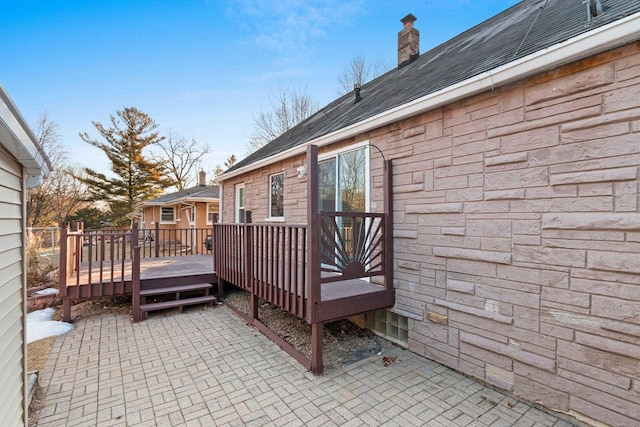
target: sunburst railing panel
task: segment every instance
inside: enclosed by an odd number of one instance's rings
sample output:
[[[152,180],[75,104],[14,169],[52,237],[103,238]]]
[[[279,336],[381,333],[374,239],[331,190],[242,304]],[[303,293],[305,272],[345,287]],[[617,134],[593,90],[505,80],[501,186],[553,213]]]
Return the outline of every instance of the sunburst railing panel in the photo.
[[[324,274],[321,282],[329,282],[382,275],[384,274],[384,251],[385,245],[384,214],[353,212],[320,212],[321,236],[320,240],[321,252],[321,270]]]

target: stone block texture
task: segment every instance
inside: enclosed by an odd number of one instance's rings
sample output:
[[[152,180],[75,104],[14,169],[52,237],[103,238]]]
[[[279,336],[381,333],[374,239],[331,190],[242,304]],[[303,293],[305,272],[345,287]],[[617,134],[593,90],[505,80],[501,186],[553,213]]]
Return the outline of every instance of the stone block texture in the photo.
[[[322,149],[331,150],[368,140],[394,161],[394,258],[398,313],[410,313],[409,349],[527,399],[588,421],[624,426],[640,425],[640,222],[638,169],[640,158],[640,44],[635,43],[442,107]],[[247,209],[254,209],[254,220],[266,215],[268,174],[285,170],[285,216],[288,223],[305,223],[305,180],[297,177],[294,169],[306,161],[299,156],[224,183],[224,216],[232,218],[234,183],[247,184]],[[371,210],[382,211],[382,159],[376,149],[371,151]]]

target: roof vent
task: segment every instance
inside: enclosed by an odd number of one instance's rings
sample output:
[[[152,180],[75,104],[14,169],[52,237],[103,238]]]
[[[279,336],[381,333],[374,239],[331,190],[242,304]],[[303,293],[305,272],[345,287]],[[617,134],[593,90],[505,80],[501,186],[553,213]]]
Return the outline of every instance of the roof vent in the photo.
[[[357,84],[354,84],[354,90],[355,98],[354,103],[358,103],[362,98],[360,94],[361,87],[359,83],[355,83]]]
[[[419,57],[419,31],[412,26],[417,19],[413,14],[409,14],[400,20],[405,27],[398,33],[398,68],[402,67],[412,62]]]
[[[590,22],[596,17],[600,15],[603,11],[603,7],[601,1],[602,0],[586,0],[585,2],[587,5],[587,14],[588,22]]]

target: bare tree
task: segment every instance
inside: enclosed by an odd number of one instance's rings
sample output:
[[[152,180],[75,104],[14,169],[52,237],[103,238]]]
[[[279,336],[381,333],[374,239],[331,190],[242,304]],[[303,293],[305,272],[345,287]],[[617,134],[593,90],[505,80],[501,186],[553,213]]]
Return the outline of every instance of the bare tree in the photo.
[[[88,203],[86,201],[88,194],[86,186],[75,177],[82,176],[82,172],[79,168],[66,165],[56,173],[50,175],[51,186],[50,203],[54,222],[59,224],[66,221],[80,209],[86,207]]]
[[[382,59],[378,59],[370,63],[363,55],[358,55],[352,59],[346,67],[337,78],[339,86],[338,89],[338,95],[343,95],[353,90],[355,85],[361,86],[373,79],[383,74],[392,68],[389,62]]]
[[[56,224],[66,220],[68,216],[72,214],[83,205],[86,194],[86,189],[74,176],[74,171],[67,163],[68,153],[60,142],[60,137],[57,123],[50,119],[46,111],[38,121],[34,131],[36,138],[51,161],[52,171],[39,187],[28,190],[27,195],[27,225],[32,226],[44,226]]]
[[[153,155],[153,160],[164,165],[166,174],[170,181],[171,185],[181,190],[190,186],[195,182],[195,170],[200,159],[211,151],[208,145],[200,145],[194,138],[188,139],[173,132],[169,131],[165,140],[161,141],[157,146],[158,152]]]
[[[267,111],[261,110],[257,117],[254,117],[254,127],[253,132],[249,138],[247,150],[247,154],[252,153],[273,140],[317,111],[318,107],[311,99],[306,89],[300,92],[289,87],[284,88],[281,85],[278,93],[270,92],[269,99],[271,108]]]

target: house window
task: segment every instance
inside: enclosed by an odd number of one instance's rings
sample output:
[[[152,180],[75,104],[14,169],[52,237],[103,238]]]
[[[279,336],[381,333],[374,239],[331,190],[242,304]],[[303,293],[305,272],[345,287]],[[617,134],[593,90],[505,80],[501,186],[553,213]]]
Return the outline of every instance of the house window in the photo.
[[[320,210],[350,212],[365,212],[368,208],[368,177],[369,173],[368,156],[368,146],[357,149],[328,156],[319,161],[319,202]]]
[[[207,206],[207,224],[210,225],[217,221],[218,215],[218,207],[217,205],[212,203],[208,203]]]
[[[318,164],[319,207],[321,211],[350,212],[367,212],[369,208],[369,175],[368,146],[363,144],[358,148],[332,154],[325,156]],[[361,233],[362,223],[348,217],[341,217],[337,219],[342,242],[344,242],[345,248],[350,248],[353,243],[353,237]],[[323,255],[331,257],[330,249],[322,246],[321,250]]]
[[[244,184],[238,184],[235,188],[236,192],[235,205],[236,206],[235,213],[235,217],[236,223],[240,223],[244,222],[245,210],[245,188]]]
[[[393,312],[386,310],[379,310],[374,313],[368,313],[366,316],[366,326],[374,332],[398,344],[406,346],[408,343],[408,318]]]
[[[175,223],[175,209],[172,207],[161,207],[161,215],[160,219],[161,219],[160,223]]]
[[[280,174],[271,175],[269,179],[270,183],[269,212],[269,218],[280,218],[284,217],[284,173],[278,173]]]

